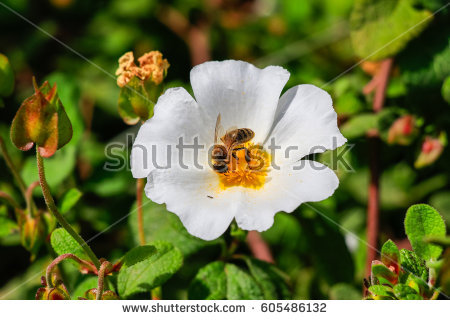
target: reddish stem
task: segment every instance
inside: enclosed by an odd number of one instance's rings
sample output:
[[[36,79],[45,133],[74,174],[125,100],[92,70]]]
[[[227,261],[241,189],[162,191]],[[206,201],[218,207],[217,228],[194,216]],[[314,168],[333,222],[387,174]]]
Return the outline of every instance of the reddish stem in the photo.
[[[259,232],[255,231],[249,231],[247,237],[247,241],[250,249],[254,257],[260,260],[265,261],[270,263],[274,263],[274,260],[271,252],[269,247],[262,237],[261,236]]]
[[[105,276],[108,272],[109,271],[107,270],[112,268],[112,264],[110,262],[106,261],[104,261],[101,265],[101,266],[98,272],[98,284],[96,294],[96,300],[102,300],[104,289],[105,281],[104,283]]]
[[[367,276],[371,274],[371,267],[372,261],[376,259],[378,234],[379,210],[379,175],[378,160],[379,142],[377,137],[369,137],[370,159],[370,180],[368,192],[367,224],[367,238],[368,246],[367,250],[366,271]]]
[[[369,134],[370,180],[368,191],[367,227],[367,240],[368,244],[366,266],[366,275],[370,277],[371,271],[371,267],[372,261],[376,259],[378,242],[379,208],[379,178],[380,174],[379,165],[379,139],[376,133],[370,132]],[[367,84],[363,91],[366,95],[375,90],[373,102],[373,111],[376,113],[382,110],[385,99],[386,90],[394,59],[390,58],[381,62],[380,68],[368,85]]]
[[[83,266],[90,269],[95,267],[90,264],[89,262],[82,259],[73,254],[69,253],[67,253],[59,256],[53,260],[47,268],[46,271],[46,279],[47,285],[49,288],[53,288],[55,286],[52,282],[51,275],[53,271],[53,270],[58,264],[64,260],[69,259],[71,259]]]

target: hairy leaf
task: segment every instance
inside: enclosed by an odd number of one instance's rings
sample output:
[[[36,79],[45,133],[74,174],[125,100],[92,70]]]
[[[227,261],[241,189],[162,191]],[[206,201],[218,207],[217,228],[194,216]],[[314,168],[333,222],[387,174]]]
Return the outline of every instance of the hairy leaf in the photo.
[[[221,261],[216,261],[211,263],[200,269],[191,284],[189,288],[189,299],[202,300],[204,299],[209,300],[217,300],[226,298],[227,290],[227,281],[225,271],[225,263]]]
[[[362,298],[361,290],[359,290],[353,286],[349,284],[345,283],[338,283],[331,288],[329,293],[330,299],[335,300],[361,300]]]
[[[178,217],[174,214],[166,210],[165,205],[157,204],[147,199],[143,201],[144,221],[144,227],[146,240],[150,242],[159,240],[171,242],[176,247],[183,253],[183,256],[187,256],[197,251],[206,246],[218,244],[221,239],[210,241],[205,241],[189,234],[182,224]],[[139,243],[137,228],[137,214],[136,205],[134,205],[131,210],[132,214],[130,215],[129,222],[132,233],[134,237],[135,243]]]
[[[260,287],[264,296],[264,299],[276,300],[277,299],[289,299],[291,295],[289,288],[286,282],[287,276],[282,274],[275,266],[266,262],[260,260],[246,257],[245,260],[248,266],[250,273],[256,281]]]
[[[118,288],[119,296],[123,298],[127,298],[139,292],[148,292],[152,289],[159,286],[165,282],[182,266],[183,260],[181,252],[170,243],[159,241],[143,246],[137,247],[129,251],[123,258],[123,263],[118,276]]]
[[[362,58],[372,60],[378,60],[393,56],[403,49],[410,40],[415,37],[423,31],[432,19],[432,13],[427,10],[416,9],[410,0],[356,0],[351,16],[351,38],[356,54]]]
[[[389,267],[391,266],[395,269],[395,273],[398,273],[399,269],[399,258],[400,254],[399,250],[395,244],[392,240],[387,240],[384,244],[381,251],[381,256],[382,254],[381,260],[385,265]]]
[[[71,253],[82,259],[89,260],[83,249],[70,235],[66,230],[62,228],[58,228],[53,231],[51,235],[50,241],[51,245],[57,254],[60,255],[68,253]]]
[[[425,261],[412,251],[404,249],[400,250],[400,261],[403,271],[406,272],[406,277],[411,274],[412,274],[426,282],[428,281],[428,269],[426,265]]]
[[[61,202],[60,209],[61,213],[65,213],[69,211],[78,201],[81,198],[82,194],[77,188],[73,188],[69,190],[68,190],[64,195]]]
[[[227,276],[227,298],[230,300],[245,300],[264,299],[264,295],[258,284],[254,278],[240,268],[235,265],[229,263],[225,265],[225,272]]]
[[[405,220],[405,231],[414,250],[419,256],[425,260],[436,259],[442,254],[442,247],[437,245],[424,242],[424,237],[429,236],[445,236],[446,230],[445,222],[436,210],[430,206],[425,204],[418,204],[410,207],[407,212]]]

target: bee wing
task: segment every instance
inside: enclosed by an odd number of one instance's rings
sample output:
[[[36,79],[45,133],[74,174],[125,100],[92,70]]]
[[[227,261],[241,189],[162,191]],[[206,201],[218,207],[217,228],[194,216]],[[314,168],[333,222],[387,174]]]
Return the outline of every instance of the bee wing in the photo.
[[[216,121],[215,130],[214,143],[217,144],[218,138],[222,136],[223,132],[224,131],[222,126],[221,125],[221,114],[219,113]]]
[[[226,133],[228,133],[234,130],[238,129],[237,126],[233,126],[231,127],[228,129],[227,129]]]

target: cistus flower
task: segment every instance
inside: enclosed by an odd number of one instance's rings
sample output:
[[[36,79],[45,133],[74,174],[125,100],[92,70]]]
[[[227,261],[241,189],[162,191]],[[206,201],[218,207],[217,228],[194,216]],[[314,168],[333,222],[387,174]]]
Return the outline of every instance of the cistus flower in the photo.
[[[280,211],[291,213],[303,202],[324,200],[333,194],[339,183],[338,178],[332,170],[318,162],[301,159],[308,155],[339,147],[346,142],[337,126],[337,115],[334,110],[330,96],[324,91],[312,85],[301,85],[290,88],[280,99],[280,94],[290,75],[286,69],[275,66],[260,69],[246,62],[229,60],[220,62],[207,62],[193,68],[190,77],[195,99],[183,88],[168,89],[159,99],[155,107],[154,116],[142,125],[134,143],[131,156],[131,167],[134,178],[147,178],[145,193],[153,202],[166,204],[168,210],[177,214],[188,231],[195,236],[207,240],[215,239],[224,233],[234,218],[241,229],[264,231],[272,226],[275,214]],[[216,135],[218,119],[224,131]],[[217,149],[222,150],[222,155],[210,154]]]

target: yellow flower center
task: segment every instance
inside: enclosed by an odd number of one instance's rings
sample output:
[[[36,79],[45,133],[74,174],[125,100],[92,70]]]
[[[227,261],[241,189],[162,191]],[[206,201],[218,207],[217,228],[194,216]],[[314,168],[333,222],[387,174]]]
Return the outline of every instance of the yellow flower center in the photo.
[[[223,173],[217,173],[220,180],[220,188],[224,189],[232,187],[240,186],[248,188],[259,189],[265,184],[268,173],[271,160],[270,154],[260,146],[247,143],[243,146],[248,149],[248,159],[246,159],[246,153],[245,149],[238,150],[233,153],[237,156],[236,157],[230,156],[230,161],[228,164],[228,170]]]

